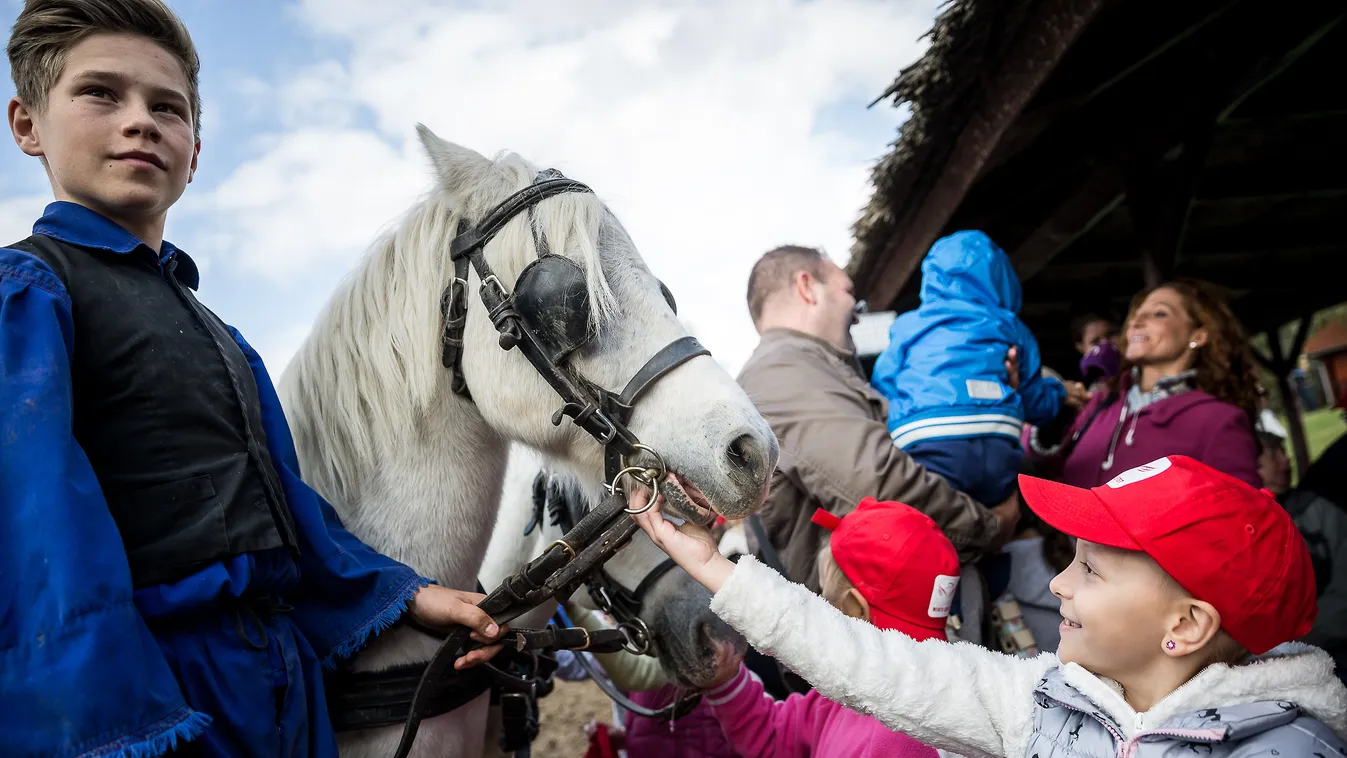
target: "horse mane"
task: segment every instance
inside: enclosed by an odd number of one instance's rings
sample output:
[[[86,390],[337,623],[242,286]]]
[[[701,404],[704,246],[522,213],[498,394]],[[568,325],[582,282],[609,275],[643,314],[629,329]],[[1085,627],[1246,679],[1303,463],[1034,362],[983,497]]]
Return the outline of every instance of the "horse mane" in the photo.
[[[281,379],[299,450],[311,453],[302,463],[305,477],[333,501],[350,502],[359,492],[360,473],[373,470],[381,459],[407,449],[405,439],[426,428],[427,415],[449,389],[449,370],[442,366],[440,298],[452,279],[449,245],[465,216],[480,220],[508,192],[531,184],[537,171],[514,153],[495,160],[493,178],[500,183],[499,192],[473,191],[465,204],[455,193],[439,187],[417,202],[394,226],[379,237],[354,270],[339,285]],[[545,234],[551,251],[576,259],[586,273],[591,307],[591,328],[597,331],[620,312],[602,265],[600,235],[613,219],[593,193],[567,193],[544,200],[533,214],[519,214],[498,233],[488,248],[492,266],[508,288],[537,253],[532,234]],[[477,300],[477,290],[470,282],[466,297]]]

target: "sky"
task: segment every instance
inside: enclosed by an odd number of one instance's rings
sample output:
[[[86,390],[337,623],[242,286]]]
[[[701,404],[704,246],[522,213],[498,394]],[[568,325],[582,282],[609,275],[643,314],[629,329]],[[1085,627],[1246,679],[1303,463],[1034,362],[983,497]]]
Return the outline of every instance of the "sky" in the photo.
[[[192,32],[202,58],[202,150],[196,178],[169,216],[165,237],[192,255],[202,268],[201,300],[249,338],[277,377],[306,336],[320,308],[378,235],[433,186],[430,168],[414,132],[419,121],[444,138],[491,156],[506,151],[588,183],[622,221],[649,266],[673,290],[685,321],[727,369],[736,373],[758,342],[744,303],[748,272],[760,254],[782,243],[819,246],[844,265],[851,245],[850,227],[870,195],[869,171],[895,137],[906,112],[886,102],[867,108],[903,67],[923,53],[937,0],[522,0],[442,2],[438,0],[169,0]],[[51,194],[38,160],[0,147],[0,244],[27,237]],[[22,0],[0,0],[0,21],[8,31]],[[5,99],[14,95],[6,61],[1,61]]]

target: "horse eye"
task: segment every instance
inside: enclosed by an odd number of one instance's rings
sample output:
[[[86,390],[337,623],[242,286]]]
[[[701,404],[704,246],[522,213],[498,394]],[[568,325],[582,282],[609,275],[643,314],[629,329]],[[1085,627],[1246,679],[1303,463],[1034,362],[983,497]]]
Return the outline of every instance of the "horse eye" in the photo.
[[[677,306],[673,295],[666,285],[661,280],[659,283],[661,292],[663,295],[666,301],[675,314],[677,314]]]

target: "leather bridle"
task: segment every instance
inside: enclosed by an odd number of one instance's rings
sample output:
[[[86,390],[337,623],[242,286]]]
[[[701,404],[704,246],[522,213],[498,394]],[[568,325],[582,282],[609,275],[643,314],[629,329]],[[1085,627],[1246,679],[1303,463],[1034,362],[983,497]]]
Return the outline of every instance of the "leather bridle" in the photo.
[[[557,392],[563,404],[551,417],[556,426],[567,416],[604,446],[607,499],[588,512],[540,555],[486,596],[478,605],[500,625],[549,600],[561,603],[605,561],[629,541],[638,526],[626,515],[639,512],[628,508],[621,480],[627,476],[652,490],[649,508],[656,502],[659,484],[669,472],[660,454],[642,443],[627,426],[636,402],[655,382],[691,359],[711,353],[690,335],[673,341],[651,357],[617,394],[586,380],[568,362],[569,355],[595,339],[589,328],[588,295],[578,264],[548,251],[544,234],[534,234],[538,255],[518,276],[512,294],[485,260],[484,248],[514,217],[548,198],[568,192],[592,192],[587,186],[550,169],[540,172],[531,185],[507,197],[476,225],[460,228],[449,249],[455,275],[441,296],[443,365],[453,371],[453,392],[472,399],[462,369],[470,265],[480,282],[478,292],[504,351],[518,348],[539,375]],[[436,681],[456,673],[451,666],[468,642],[469,628],[457,626],[445,630],[442,644],[424,668],[411,701],[395,758],[407,757],[422,719],[435,713]],[[672,296],[664,290],[672,308]]]
[[[657,581],[678,566],[672,558],[665,558],[642,577],[636,587],[630,590],[610,576],[603,566],[598,567],[584,580],[588,594],[598,608],[614,620],[626,639],[624,649],[632,655],[650,655],[655,637],[641,618],[646,596]],[[534,485],[535,516],[524,533],[528,534],[548,513],[552,524],[568,531],[573,527],[576,516],[584,514],[584,503],[580,497],[568,497],[564,487],[548,471],[537,474]],[[662,708],[653,709],[637,704],[618,689],[582,654],[576,659],[610,699],[623,708],[639,716],[664,721],[672,721],[689,713],[701,699],[701,693],[695,690],[684,693]],[[559,614],[556,620],[564,622],[564,617]]]
[[[497,332],[500,347],[506,351],[518,348],[540,376],[557,392],[563,404],[551,417],[556,426],[567,416],[605,447],[605,476],[611,491],[625,472],[653,489],[668,471],[657,453],[639,442],[627,425],[636,402],[657,380],[692,358],[711,354],[696,338],[688,336],[675,340],[653,355],[617,394],[582,378],[566,361],[572,352],[595,338],[589,331],[588,295],[579,267],[570,260],[551,253],[541,232],[534,236],[539,255],[517,278],[514,295],[508,291],[485,259],[484,248],[511,219],[550,197],[569,192],[591,192],[589,187],[550,168],[540,173],[534,183],[508,197],[476,225],[460,230],[450,246],[455,275],[441,297],[444,321],[442,363],[453,371],[452,389],[463,397],[471,397],[461,366],[466,322],[469,264],[480,279],[479,295]],[[633,466],[630,459],[640,451],[652,459],[659,478],[649,479],[647,467]],[[534,278],[545,280],[543,285],[535,285]]]

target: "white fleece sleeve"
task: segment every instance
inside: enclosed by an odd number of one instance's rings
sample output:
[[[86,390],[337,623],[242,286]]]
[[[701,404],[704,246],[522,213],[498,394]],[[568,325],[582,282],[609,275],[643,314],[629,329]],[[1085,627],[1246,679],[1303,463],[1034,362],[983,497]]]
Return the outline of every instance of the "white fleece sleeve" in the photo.
[[[931,746],[973,758],[1020,756],[1027,742],[1034,704],[1032,690],[1058,659],[1049,653],[1030,660],[1006,655],[964,642],[916,641],[896,631],[881,630],[862,620],[849,618],[803,586],[791,583],[750,556],[744,556],[710,604],[712,611],[742,633],[757,650],[769,654],[811,683],[821,694]]]

